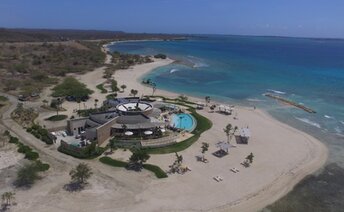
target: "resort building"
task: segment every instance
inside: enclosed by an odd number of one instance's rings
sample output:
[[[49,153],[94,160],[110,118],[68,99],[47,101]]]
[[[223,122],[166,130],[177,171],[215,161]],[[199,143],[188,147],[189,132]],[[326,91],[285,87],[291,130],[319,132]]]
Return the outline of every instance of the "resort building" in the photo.
[[[177,110],[176,106],[159,102],[149,102],[148,100],[144,101],[138,98],[117,98],[119,99],[106,100],[104,103],[104,107],[106,107],[108,111],[91,114],[88,117],[68,120],[67,127],[67,133],[77,139],[85,140],[87,144],[95,141],[100,145],[110,138],[115,137],[117,146],[131,146],[144,147],[148,146],[152,147],[169,145],[177,142],[178,134],[175,129],[179,128],[175,126],[171,127],[171,121],[166,113]],[[185,124],[190,122],[190,121],[185,120]]]

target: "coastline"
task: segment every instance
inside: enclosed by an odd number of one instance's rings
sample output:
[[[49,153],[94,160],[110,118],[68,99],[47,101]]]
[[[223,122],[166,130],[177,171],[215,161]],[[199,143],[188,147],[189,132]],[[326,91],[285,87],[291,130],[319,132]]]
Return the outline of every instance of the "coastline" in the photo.
[[[10,127],[23,141],[33,145],[54,168],[50,170],[50,174],[44,178],[33,187],[31,192],[21,191],[16,192],[16,198],[20,204],[13,211],[70,211],[76,208],[82,211],[228,211],[256,211],[274,202],[291,190],[301,179],[317,170],[325,163],[327,156],[327,149],[322,143],[305,133],[279,122],[263,111],[246,107],[236,106],[234,112],[238,114],[238,119],[234,120],[232,116],[227,116],[217,113],[210,113],[206,110],[197,110],[201,115],[205,116],[213,122],[213,127],[202,134],[198,141],[179,154],[183,156],[183,164],[193,170],[183,175],[175,174],[163,179],[157,179],[149,172],[145,170],[139,173],[131,172],[121,168],[115,168],[99,163],[98,159],[87,161],[95,173],[85,190],[77,193],[71,193],[61,188],[69,181],[69,169],[81,161],[56,151],[56,147],[47,148],[10,119],[10,109],[6,113],[6,126]],[[154,59],[155,62],[133,66],[129,69],[116,71],[114,76],[118,83],[127,85],[126,91],[117,93],[119,97],[128,96],[132,88],[139,91],[138,96],[151,94],[153,89],[140,83],[142,76],[150,72],[156,68],[170,64],[173,60]],[[229,155],[219,159],[211,154],[218,149],[215,144],[226,139],[223,129],[228,122],[240,128],[249,125],[252,135],[248,145],[236,144],[237,148],[231,148]],[[104,67],[100,67],[83,75],[75,75],[76,78],[95,91],[85,105],[89,108],[93,107],[94,99],[101,101],[105,99],[106,94],[102,94],[95,86],[106,81],[102,78]],[[148,162],[167,170],[175,159],[175,154],[152,155]],[[195,157],[201,154],[200,150],[203,141],[210,143],[209,150],[205,155],[209,163],[198,162]],[[250,168],[244,168],[240,164],[251,151],[254,155],[254,161]],[[127,160],[130,156],[130,151],[117,149],[113,156],[121,160]],[[74,109],[78,107],[77,103],[65,102],[63,106],[69,110],[60,113],[72,115]],[[158,89],[155,94],[171,97],[175,97],[179,94]],[[214,181],[213,176],[223,176],[223,182]],[[234,167],[239,169],[240,173],[234,173],[229,170]],[[189,97],[194,101],[199,101],[199,98]],[[51,91],[46,89],[47,96]],[[56,114],[53,110],[48,114]],[[13,97],[12,102],[18,101]],[[16,107],[13,103],[12,110]],[[52,204],[42,204],[48,202]]]
[[[278,143],[288,142],[290,146],[294,146],[294,149],[288,149],[287,144],[285,148],[280,146],[278,150],[276,146],[275,151],[283,151],[284,158],[279,154],[271,161],[278,160],[286,160],[289,167],[285,170],[273,173],[277,175],[269,179],[269,182],[264,182],[266,186],[256,186],[255,191],[247,192],[238,198],[229,199],[224,203],[217,203],[220,204],[204,208],[199,208],[202,210],[209,210],[224,211],[230,209],[236,211],[251,211],[260,209],[278,200],[292,190],[295,185],[308,175],[314,173],[324,165],[327,159],[328,151],[324,144],[310,135],[285,124],[277,120],[270,115],[263,111],[258,109],[254,110],[250,108],[240,106],[236,106],[235,110],[239,115],[239,117],[244,116],[249,120],[251,119],[258,120],[257,123],[265,123],[263,125],[270,125],[270,129],[263,129],[257,130],[258,137],[265,137],[261,134],[266,134],[266,131],[272,131],[277,135],[275,138],[280,138],[279,132],[288,136],[287,138],[281,138],[282,142]],[[115,73],[116,80],[120,83],[125,82],[128,88],[133,88],[139,90],[139,95],[149,95],[151,88],[145,86],[140,83],[141,78],[156,68],[170,64],[174,60],[168,59],[164,61],[157,60],[151,64],[137,65],[128,70],[121,70]],[[180,95],[173,92],[157,89],[154,95],[161,95],[169,97],[176,97]],[[214,122],[225,123],[212,114],[203,111],[199,112]],[[162,167],[167,165],[160,161],[165,156],[154,156],[154,160]],[[220,132],[224,126],[216,131],[213,129],[217,124],[205,134],[211,134],[213,136]],[[259,126],[252,121],[247,121],[251,129]],[[297,149],[302,147],[297,140],[301,140],[307,149]],[[194,149],[203,141],[199,141],[189,148]],[[196,97],[188,97],[194,101],[205,101]],[[295,158],[303,154],[307,155],[300,160]],[[218,137],[224,137],[222,132]],[[200,140],[204,140],[202,138],[207,136],[202,135]],[[129,93],[122,93],[123,97]],[[270,138],[266,143],[273,141]],[[191,152],[188,149],[182,152]],[[216,104],[221,104],[218,102],[212,102]],[[223,120],[227,117],[223,115]],[[230,120],[231,123],[235,122]]]

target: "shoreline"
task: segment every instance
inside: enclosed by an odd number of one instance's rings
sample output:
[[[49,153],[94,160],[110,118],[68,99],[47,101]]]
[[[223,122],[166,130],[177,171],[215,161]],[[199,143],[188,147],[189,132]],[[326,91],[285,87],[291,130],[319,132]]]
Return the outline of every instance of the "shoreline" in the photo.
[[[253,110],[252,107],[235,106],[234,112],[238,114],[238,119],[217,113],[210,113],[206,110],[196,111],[213,122],[213,127],[201,135],[197,142],[179,153],[183,158],[183,164],[193,169],[183,175],[171,175],[167,178],[158,180],[149,172],[144,170],[140,173],[130,172],[124,169],[110,167],[100,163],[97,159],[88,161],[95,173],[87,187],[78,194],[68,192],[61,188],[69,181],[69,170],[81,161],[58,152],[55,146],[48,148],[17,124],[10,117],[10,113],[16,106],[17,98],[9,96],[12,104],[2,118],[3,124],[27,144],[32,145],[41,155],[43,159],[51,164],[53,168],[50,173],[34,186],[30,192],[18,190],[15,194],[19,204],[12,210],[17,211],[69,211],[77,208],[83,211],[219,211],[256,211],[276,201],[292,190],[294,186],[306,176],[313,173],[324,165],[327,158],[328,150],[320,141],[305,133],[277,120],[263,110]],[[152,63],[137,65],[125,70],[119,70],[115,72],[114,76],[118,83],[127,85],[126,91],[117,93],[119,97],[128,96],[131,89],[138,89],[138,96],[145,94],[149,96],[152,92],[152,88],[141,84],[141,78],[155,69],[173,63],[171,59],[155,59]],[[231,148],[229,154],[221,159],[215,157],[211,154],[218,149],[215,144],[226,139],[223,129],[228,122],[241,128],[249,125],[252,135],[248,145],[238,144],[236,148]],[[105,81],[102,75],[105,65],[83,75],[73,75],[79,80],[95,91],[88,102],[84,106],[91,108],[95,99],[101,101],[105,99],[106,94],[102,94],[96,85]],[[167,170],[175,159],[175,154],[165,154],[161,155],[152,155],[148,162]],[[205,155],[209,163],[198,162],[195,158],[200,152],[202,142],[210,143],[209,150]],[[239,165],[250,152],[254,152],[254,161],[250,168],[245,168]],[[114,157],[123,160],[128,160],[131,152],[119,149],[114,152]],[[68,110],[60,113],[70,115],[74,114],[72,110],[78,107],[77,103],[67,102],[63,104]],[[176,97],[180,94],[159,89],[154,94],[170,97]],[[223,177],[223,182],[217,182],[213,180],[214,175]],[[205,101],[201,98],[190,97],[192,101]],[[237,173],[231,172],[230,168],[237,168],[241,171]],[[51,91],[47,88],[44,94],[48,96]],[[41,115],[54,114],[54,110]],[[32,105],[37,105],[41,102],[33,102]],[[51,123],[55,126],[59,123]]]
[[[250,211],[260,209],[276,201],[284,196],[293,189],[293,187],[308,175],[313,173],[322,168],[326,161],[328,156],[328,148],[320,141],[308,134],[279,121],[266,112],[260,109],[253,110],[248,107],[242,106],[235,106],[236,110],[239,114],[247,113],[247,117],[253,114],[260,116],[260,121],[270,123],[283,129],[287,130],[291,134],[297,135],[299,137],[303,137],[305,143],[308,148],[308,159],[303,162],[294,164],[289,171],[276,178],[264,187],[234,200],[232,200],[224,204],[220,204],[221,206],[206,208],[206,210],[227,210],[229,209],[237,211]],[[175,61],[168,58],[166,62],[156,61],[154,65],[151,64],[150,68],[142,68],[140,65],[132,67],[127,73],[125,70],[115,73],[115,78],[120,82],[125,81],[145,95],[151,88],[140,83],[140,81],[143,77],[159,67],[167,65]],[[179,94],[169,91],[157,89],[154,95],[161,95],[169,97],[178,97]],[[191,101],[200,101],[204,102],[204,100],[197,97],[188,96]],[[123,75],[131,73],[129,78],[127,78]],[[211,101],[216,104],[221,104],[221,102],[215,101]],[[199,141],[192,145],[196,146]],[[294,154],[290,151],[290,155]]]

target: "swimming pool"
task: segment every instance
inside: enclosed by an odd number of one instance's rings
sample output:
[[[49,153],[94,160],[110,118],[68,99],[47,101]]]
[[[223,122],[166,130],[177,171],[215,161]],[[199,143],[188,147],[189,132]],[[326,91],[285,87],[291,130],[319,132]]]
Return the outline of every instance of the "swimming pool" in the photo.
[[[190,132],[191,132],[195,129],[196,125],[197,124],[195,118],[191,115],[186,113],[182,113],[180,114],[176,114],[172,115],[170,125],[173,127],[180,129],[186,130]]]

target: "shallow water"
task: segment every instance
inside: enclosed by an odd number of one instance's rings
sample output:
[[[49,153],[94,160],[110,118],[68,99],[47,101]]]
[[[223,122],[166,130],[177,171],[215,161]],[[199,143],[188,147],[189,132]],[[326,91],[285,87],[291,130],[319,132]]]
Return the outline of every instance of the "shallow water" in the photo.
[[[138,42],[118,43],[109,48],[129,53],[150,54],[163,53],[181,62],[158,68],[146,76],[156,83],[158,88],[195,96],[202,97],[209,95],[213,99],[224,102],[229,102],[247,106],[256,106],[266,111],[279,120],[313,135],[319,139],[328,146],[330,154],[328,164],[335,164],[340,168],[344,168],[344,40],[267,37],[230,36],[211,36],[202,38],[196,38],[185,41],[153,42]],[[261,95],[267,92],[274,93],[311,108],[318,113],[310,114],[295,108],[283,106],[275,101]],[[308,178],[307,188],[311,190],[316,183],[310,183],[314,178]],[[297,198],[299,189],[304,189],[301,184],[295,188],[293,194]],[[336,177],[344,177],[342,172],[335,172]],[[302,201],[314,201],[311,198]],[[312,204],[307,202],[301,204]]]

